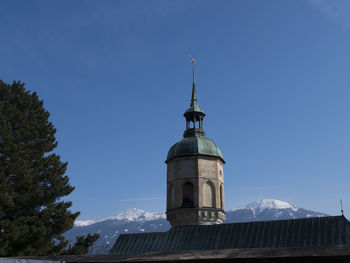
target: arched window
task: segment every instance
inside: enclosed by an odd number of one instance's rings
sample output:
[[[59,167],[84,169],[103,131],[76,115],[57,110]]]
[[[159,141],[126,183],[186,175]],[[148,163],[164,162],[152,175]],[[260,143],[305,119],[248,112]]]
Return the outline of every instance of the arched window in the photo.
[[[182,207],[194,207],[194,201],[193,203],[194,197],[194,187],[192,183],[188,182],[186,182],[183,186],[182,192],[183,196],[182,201]]]
[[[208,207],[215,207],[215,188],[212,182],[208,181],[203,185],[203,206]]]

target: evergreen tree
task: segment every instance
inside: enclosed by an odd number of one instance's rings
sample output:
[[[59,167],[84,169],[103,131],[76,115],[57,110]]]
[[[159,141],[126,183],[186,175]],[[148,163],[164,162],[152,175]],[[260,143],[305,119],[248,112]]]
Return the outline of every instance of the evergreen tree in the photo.
[[[24,88],[24,83],[15,82],[11,85],[0,80],[0,256],[50,255],[69,254],[75,253],[80,254],[88,253],[88,249],[98,238],[98,234],[78,237],[76,245],[70,246],[63,236],[66,231],[73,227],[74,221],[78,216],[79,212],[73,213],[68,210],[73,203],[60,200],[61,198],[70,194],[74,189],[69,183],[69,179],[65,174],[67,163],[62,161],[53,151],[57,146],[55,135],[56,130],[49,120],[49,113],[44,109],[43,104],[35,92],[32,93]]]

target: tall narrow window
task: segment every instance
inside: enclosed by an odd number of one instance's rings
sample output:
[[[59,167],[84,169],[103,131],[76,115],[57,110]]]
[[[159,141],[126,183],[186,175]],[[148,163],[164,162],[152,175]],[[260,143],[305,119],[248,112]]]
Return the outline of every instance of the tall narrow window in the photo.
[[[194,207],[194,201],[193,203],[194,197],[194,187],[192,183],[188,182],[186,182],[183,186],[183,196],[182,207]]]
[[[203,185],[203,206],[208,207],[215,207],[215,188],[212,182],[208,181]]]

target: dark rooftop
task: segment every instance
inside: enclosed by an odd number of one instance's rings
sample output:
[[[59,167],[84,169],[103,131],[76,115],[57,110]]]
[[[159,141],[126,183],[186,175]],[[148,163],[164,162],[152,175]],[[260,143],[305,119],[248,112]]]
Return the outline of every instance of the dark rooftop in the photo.
[[[175,227],[166,232],[133,234],[123,234],[119,236],[109,254],[121,255],[130,254],[141,254],[153,252],[170,252],[194,250],[246,249],[251,248],[273,248],[302,247],[320,247],[346,245],[350,245],[350,222],[343,216],[336,216],[332,217],[324,217],[284,220],[238,223],[215,225],[206,225],[184,226]]]

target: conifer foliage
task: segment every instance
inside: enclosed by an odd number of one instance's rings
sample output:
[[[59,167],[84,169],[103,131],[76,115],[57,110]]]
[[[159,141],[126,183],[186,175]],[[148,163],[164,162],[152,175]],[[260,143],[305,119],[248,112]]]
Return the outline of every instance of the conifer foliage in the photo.
[[[70,194],[75,189],[69,183],[69,179],[65,174],[67,166],[67,162],[62,162],[59,156],[52,151],[58,146],[55,136],[56,129],[49,120],[49,113],[44,109],[43,104],[35,92],[32,93],[24,88],[24,83],[15,82],[11,85],[0,80],[0,256],[50,255],[71,254],[86,254],[89,248],[98,238],[98,234],[78,237],[76,245],[70,246],[63,236],[64,232],[73,227],[74,221],[80,212],[73,213],[67,209],[71,208],[72,202],[63,201],[61,198]]]

